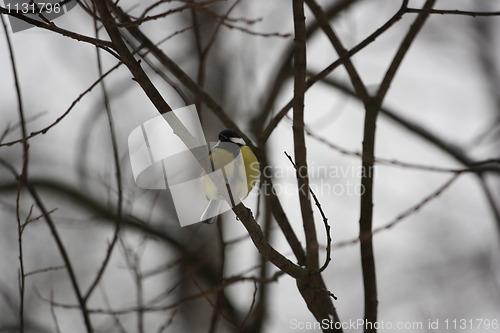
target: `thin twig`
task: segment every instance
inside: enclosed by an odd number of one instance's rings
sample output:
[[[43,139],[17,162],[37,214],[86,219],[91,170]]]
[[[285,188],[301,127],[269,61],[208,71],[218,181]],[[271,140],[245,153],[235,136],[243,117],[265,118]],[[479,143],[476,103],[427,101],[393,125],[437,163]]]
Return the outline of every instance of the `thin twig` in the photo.
[[[419,211],[427,204],[438,197],[457,180],[461,173],[457,173],[451,177],[451,178],[438,188],[415,205],[409,208],[400,214],[394,219],[386,223],[382,226],[374,229],[370,234],[348,240],[341,241],[333,244],[333,249],[341,248],[363,242],[377,234],[381,232],[392,228],[413,214]]]
[[[110,131],[110,137],[112,144],[113,159],[115,171],[115,179],[117,186],[117,192],[116,217],[114,234],[110,244],[109,244],[103,261],[94,279],[91,283],[84,297],[86,301],[89,299],[102,277],[111,257],[119,236],[123,210],[123,189],[120,163],[119,158],[118,146],[116,136],[116,131],[115,127],[109,99],[104,80],[101,80],[100,85],[101,85],[104,102],[104,106]],[[99,48],[96,48],[97,65],[99,77],[103,77],[102,59]],[[98,28],[96,19],[94,19],[94,28],[97,39],[98,37]]]
[[[109,53],[119,60],[119,56],[112,50],[112,43],[108,41],[96,39],[91,37],[79,34],[56,26],[53,22],[47,23],[42,22],[25,15],[11,11],[6,8],[0,6],[0,14],[5,14],[14,17],[32,25],[40,28],[54,32],[59,34],[76,40],[82,42],[88,43],[96,46],[101,48]]]
[[[28,177],[29,155],[29,145],[27,142],[23,142],[22,153],[22,169],[19,177],[19,181],[16,196],[16,217],[18,232],[19,268],[18,274],[19,292],[19,327],[20,333],[24,333],[24,317],[25,295],[25,275],[24,266],[23,243],[22,239],[24,227],[22,226],[28,224],[29,214],[24,223],[21,222],[20,209],[21,211],[21,193],[26,183]],[[2,15],[1,20],[8,48],[16,93],[18,105],[19,122],[21,129],[21,134],[24,138],[27,132],[24,107],[23,106],[21,89],[15,59],[14,51],[4,17]]]
[[[467,172],[492,171],[496,170],[500,171],[500,159],[489,159],[481,161],[473,162],[470,167],[464,168],[450,168],[434,166],[408,162],[392,159],[388,159],[376,157],[372,160],[378,164],[383,164],[406,168],[433,172],[448,173],[460,173]],[[342,147],[315,133],[305,124],[305,131],[307,135],[320,142],[332,149],[344,155],[356,157],[360,157],[361,159],[366,160],[363,156],[361,152],[351,151]]]
[[[50,267],[49,267],[32,271],[29,272],[25,274],[25,277],[29,277],[28,276],[51,271],[66,269],[66,266],[52,266]]]
[[[248,311],[243,320],[240,324],[239,326],[240,330],[243,328],[250,317],[256,303],[257,298],[258,286],[257,282],[254,281],[254,290],[251,303]]]
[[[123,23],[117,23],[117,26],[122,27],[138,26],[144,23],[149,21],[153,21],[167,16],[175,13],[179,13],[185,10],[202,6],[206,6],[220,1],[222,0],[209,0],[202,2],[196,2],[169,10],[161,13],[149,16],[145,16],[141,15],[141,17],[132,21]]]
[[[327,238],[326,253],[326,257],[325,262],[319,270],[320,273],[325,270],[331,260],[331,245],[332,241],[331,234],[330,230],[331,228],[328,222],[328,219],[325,214],[320,203],[310,186],[309,191],[322,217],[323,222],[325,227],[325,231]],[[293,161],[292,157],[285,151],[284,153],[287,157],[295,169],[297,170],[297,167]]]
[[[200,292],[200,296],[201,294],[213,309],[215,311],[223,318],[233,327],[237,327],[237,324],[232,320],[234,319],[230,318],[224,314],[221,310],[210,298],[207,293],[200,284],[192,272],[189,271],[193,282],[196,287]]]
[[[474,11],[452,10],[440,9],[418,8],[408,8],[405,10],[409,13],[424,13],[429,14],[452,15],[457,15],[477,17],[483,17],[500,16],[500,11],[493,11],[489,12],[485,11]]]
[[[78,306],[83,318],[83,319],[87,333],[94,333],[92,326],[88,309],[86,303],[79,286],[75,271],[65,247],[55,225],[54,221],[52,219],[38,193],[34,187],[28,183],[27,187],[39,209],[40,209],[56,243],[58,249],[61,255],[69,275],[71,284],[76,296],[79,305]]]
[[[269,33],[261,32],[257,32],[244,27],[240,27],[232,24],[225,21],[219,21],[223,24],[222,25],[232,30],[238,30],[242,32],[253,36],[264,37],[275,37],[284,38],[288,38],[292,35],[289,33],[283,33],[275,32]]]
[[[31,217],[31,216],[33,205],[30,208],[30,212],[27,217],[25,222],[21,225],[21,229],[23,232],[27,225],[28,225],[33,222],[37,221],[43,218],[44,216],[45,215],[41,214],[35,217]],[[50,214],[54,213],[57,209],[58,208],[54,208],[47,213]]]
[[[53,299],[53,292],[51,289],[50,298],[51,304],[50,306],[50,310],[51,316],[54,322],[54,325],[56,329],[56,333],[61,333],[61,332],[57,318],[55,311],[55,307],[52,305]]]
[[[166,318],[164,324],[159,327],[158,329],[158,333],[162,333],[166,332],[166,330],[173,322],[174,318],[177,313],[177,309],[174,309],[171,313],[169,317]]]
[[[119,62],[111,68],[105,73],[101,76],[95,81],[83,92],[73,101],[66,111],[53,122],[51,124],[40,130],[34,131],[28,135],[24,136],[20,139],[4,143],[0,143],[0,147],[3,146],[11,146],[17,143],[22,143],[40,134],[44,134],[64,119],[77,104],[83,97],[93,90],[93,88],[97,86],[103,79],[120,66],[123,64]]]
[[[114,324],[115,326],[114,327],[118,329],[120,333],[127,333],[127,332],[123,326],[118,315],[113,314],[111,315],[113,318]],[[109,299],[107,295],[106,290],[101,284],[100,286],[100,292],[102,296],[102,298],[105,304],[108,308],[111,308],[111,305]]]
[[[185,304],[202,298],[207,298],[208,296],[239,282],[246,281],[258,282],[262,283],[275,282],[283,274],[280,270],[271,277],[267,279],[261,279],[257,277],[247,277],[239,276],[227,279],[221,284],[207,290],[202,290],[198,293],[180,299],[170,304],[154,306],[145,306],[138,308],[137,306],[113,310],[106,308],[91,308],[87,309],[88,313],[93,314],[123,315],[137,313],[137,311],[142,311],[146,313],[163,312],[169,310],[174,310]],[[79,305],[62,303],[60,302],[52,302],[42,296],[39,292],[35,290],[36,295],[42,300],[56,307],[67,309],[79,309]],[[188,273],[193,277],[192,271]]]
[[[209,13],[210,16],[215,17],[221,18],[223,17],[225,21],[236,23],[240,22],[248,25],[252,25],[256,23],[261,22],[264,18],[260,17],[254,19],[250,19],[243,17],[237,17],[239,18],[218,15],[220,14],[207,8],[204,8],[200,10],[207,13]]]

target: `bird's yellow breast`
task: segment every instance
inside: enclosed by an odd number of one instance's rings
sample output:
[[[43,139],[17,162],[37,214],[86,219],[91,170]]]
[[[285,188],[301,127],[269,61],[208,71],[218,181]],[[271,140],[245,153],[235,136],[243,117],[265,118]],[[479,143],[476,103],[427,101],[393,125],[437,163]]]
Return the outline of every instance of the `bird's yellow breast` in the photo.
[[[212,162],[215,170],[223,168],[226,178],[226,183],[230,185],[232,195],[240,200],[244,199],[249,193],[255,185],[259,178],[260,172],[259,165],[256,157],[250,148],[246,146],[241,146],[238,155],[228,150],[220,148],[214,148],[210,156]],[[217,188],[209,176],[203,173],[202,180],[202,187],[208,199],[219,199]]]

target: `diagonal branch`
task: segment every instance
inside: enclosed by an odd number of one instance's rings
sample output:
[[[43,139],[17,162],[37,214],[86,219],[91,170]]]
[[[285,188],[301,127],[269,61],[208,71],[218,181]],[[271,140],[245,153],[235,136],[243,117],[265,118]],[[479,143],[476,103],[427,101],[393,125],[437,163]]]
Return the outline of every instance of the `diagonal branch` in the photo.
[[[39,28],[51,31],[76,40],[94,45],[101,48],[105,50],[117,58],[120,58],[113,50],[112,43],[109,41],[99,39],[80,34],[58,27],[53,23],[45,23],[37,20],[25,15],[6,9],[8,8],[0,7],[0,14],[8,15],[16,18]]]
[[[315,17],[318,23],[324,32],[339,55],[341,57],[347,54],[348,50],[345,49],[342,43],[335,33],[333,29],[330,25],[327,17],[321,8],[315,0],[306,0],[307,5],[311,10]],[[344,66],[350,78],[352,84],[356,92],[365,103],[369,103],[369,95],[365,86],[362,80],[352,62],[348,56],[343,63]],[[408,1],[405,0],[404,4]]]
[[[140,65],[140,62],[135,59],[133,53],[128,49],[114,20],[108,8],[108,4],[114,7],[115,5],[109,1],[99,1],[95,0],[93,2],[103,24],[113,44],[113,47],[119,55],[121,61],[125,64],[133,76],[135,81],[139,84],[160,114],[164,114],[173,110],[164,99]],[[173,114],[169,117],[165,118],[175,133],[183,142],[189,148],[199,147],[200,145],[197,139],[191,134],[180,120]],[[200,160],[208,157],[204,156]],[[203,163],[201,165],[207,165]]]
[[[385,75],[376,96],[376,104],[380,107],[388,91],[397,71],[400,67],[403,60],[413,42],[425,23],[429,15],[426,11],[432,8],[436,0],[427,0],[424,5],[423,8],[424,11],[419,14],[410,28],[408,32],[404,38]]]
[[[138,61],[134,57],[132,53],[126,45],[107,7],[107,1],[94,1],[94,5],[107,32],[113,44],[112,47],[116,50],[120,57],[120,60],[125,64],[132,74],[137,82],[139,83],[152,102],[161,114],[171,111],[172,109],[163,98],[141,67]]]
[[[276,100],[284,84],[290,75],[291,73],[290,66],[294,53],[293,46],[289,46],[284,53],[283,60],[280,67],[272,79],[268,81],[272,82],[265,90],[268,94],[261,111],[254,121],[259,124],[263,124],[269,115]],[[354,4],[360,0],[341,0],[334,3],[325,10],[325,15],[331,20]],[[319,24],[315,22],[308,27],[306,33],[306,39],[310,39],[319,28]]]
[[[372,237],[376,234],[385,230],[392,228],[396,225],[405,220],[406,218],[422,209],[423,207],[437,198],[449,188],[458,178],[462,174],[461,172],[457,172],[448,180],[442,185],[424,198],[416,204],[407,209],[398,215],[396,218],[380,227],[374,229],[371,234],[366,236]],[[358,237],[350,240],[346,240],[338,242],[334,244],[333,248],[336,249],[359,243],[364,241],[369,238],[361,239]]]
[[[94,332],[90,318],[89,312],[87,308],[86,301],[83,295],[77,280],[76,274],[73,268],[73,266],[65,247],[54,223],[44,204],[35,188],[27,182],[27,187],[36,204],[42,213],[55,241],[61,255],[70,278],[71,284],[75,293],[87,332],[92,333]]]
[[[328,222],[328,219],[323,211],[322,206],[318,199],[313,190],[309,187],[309,191],[322,217],[325,228],[326,238],[327,238],[326,247],[326,256],[324,264],[321,267],[318,272],[320,273],[325,270],[328,266],[331,260],[331,245],[332,241],[331,234],[331,228]],[[285,151],[284,153],[291,163],[296,170],[297,168],[291,156]]]
[[[145,48],[149,50],[163,66],[174,74],[177,78],[183,84],[204,102],[225,125],[227,128],[231,128],[239,132],[247,143],[252,149],[254,148],[251,144],[251,140],[247,137],[244,134],[227,114],[222,107],[185,72],[171,59],[147,37],[138,27],[133,26],[131,27],[127,27],[127,31]],[[120,22],[126,22],[131,21],[129,17],[119,6],[115,5],[113,7],[113,11],[117,16]]]
[[[249,210],[241,203],[232,208],[233,210],[247,230],[254,244],[260,253],[268,260],[284,272],[296,279],[304,278],[307,274],[306,271],[289,260],[271,246],[266,240],[263,232],[259,225],[251,215]]]
[[[403,7],[392,16],[389,20],[358,44],[348,51],[339,56],[340,57],[320,72],[310,77],[307,81],[307,90],[316,83],[324,79],[336,68],[341,65],[350,58],[370,44],[402,18],[405,12]],[[288,113],[292,106],[292,100],[290,100],[276,115],[269,123],[264,130],[261,141],[266,142],[283,117]],[[286,77],[292,73],[287,72]]]

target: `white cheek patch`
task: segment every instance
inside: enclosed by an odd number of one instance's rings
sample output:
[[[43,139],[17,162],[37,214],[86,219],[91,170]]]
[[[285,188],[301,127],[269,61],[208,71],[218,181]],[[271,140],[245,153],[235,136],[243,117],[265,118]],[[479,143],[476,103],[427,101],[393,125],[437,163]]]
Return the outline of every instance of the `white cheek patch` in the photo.
[[[232,137],[234,138],[230,138],[230,141],[236,144],[244,146],[245,144],[246,146],[246,142],[241,138],[236,138]]]

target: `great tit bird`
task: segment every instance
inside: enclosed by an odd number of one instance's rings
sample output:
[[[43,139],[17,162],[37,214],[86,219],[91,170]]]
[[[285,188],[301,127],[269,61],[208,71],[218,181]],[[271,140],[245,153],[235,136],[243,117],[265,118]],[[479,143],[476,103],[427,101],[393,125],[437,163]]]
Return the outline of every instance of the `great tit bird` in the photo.
[[[235,130],[225,129],[219,133],[219,140],[210,153],[210,159],[214,171],[222,168],[225,182],[229,186],[230,192],[226,188],[222,190],[228,192],[232,197],[228,204],[237,203],[246,198],[258,180],[260,173],[258,161],[251,149],[247,146],[243,138]],[[215,222],[221,205],[225,201],[224,197],[228,198],[227,194],[223,196],[220,191],[209,176],[204,171],[200,183],[209,202],[200,219],[205,223],[211,224]]]

